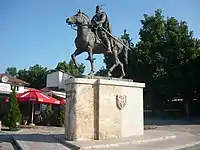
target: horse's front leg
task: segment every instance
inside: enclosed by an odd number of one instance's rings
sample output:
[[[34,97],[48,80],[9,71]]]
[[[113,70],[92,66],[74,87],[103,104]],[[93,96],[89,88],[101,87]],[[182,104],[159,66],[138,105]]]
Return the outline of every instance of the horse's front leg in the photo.
[[[88,56],[91,66],[91,70],[89,74],[87,75],[94,75],[94,64],[93,51],[92,47],[89,47],[88,49],[89,51],[88,52],[89,58]]]
[[[71,56],[72,59],[74,63],[76,68],[79,69],[80,69],[79,66],[79,65],[76,59],[76,56],[81,55],[79,54],[83,53],[83,51],[78,49],[77,48]]]

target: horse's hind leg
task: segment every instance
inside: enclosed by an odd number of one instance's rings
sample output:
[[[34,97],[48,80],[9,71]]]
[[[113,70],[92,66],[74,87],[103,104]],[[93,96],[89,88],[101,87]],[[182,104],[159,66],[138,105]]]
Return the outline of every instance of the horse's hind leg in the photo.
[[[112,71],[118,66],[120,62],[118,58],[118,55],[116,50],[113,51],[114,58],[114,62],[113,66],[108,69],[108,76],[109,78],[112,74]]]
[[[71,56],[72,59],[77,69],[81,69],[79,67],[79,65],[76,59],[76,56],[81,55],[79,54],[83,53],[83,51],[78,49],[77,48]]]
[[[108,76],[109,78],[112,74],[110,73],[119,65],[120,65],[122,74],[121,74],[120,78],[123,78],[125,75],[123,63],[121,63],[118,57],[117,51],[115,49],[114,54],[114,59],[115,61],[113,65],[108,71]]]
[[[122,79],[125,75],[123,63],[120,62],[119,65],[120,65],[122,74],[121,74],[120,78]]]

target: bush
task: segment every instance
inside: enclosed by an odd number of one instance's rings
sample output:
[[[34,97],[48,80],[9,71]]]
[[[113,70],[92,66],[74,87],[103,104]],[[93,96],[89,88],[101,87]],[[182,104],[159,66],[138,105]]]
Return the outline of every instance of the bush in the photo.
[[[10,130],[13,131],[17,130],[18,127],[18,123],[21,123],[22,115],[20,111],[18,102],[16,96],[15,89],[14,89],[11,94],[10,97],[9,108],[8,112],[5,116],[3,120],[3,124],[8,127],[9,127]]]
[[[45,110],[44,119],[44,123],[47,125],[51,123],[53,112],[50,105],[47,105]]]
[[[58,122],[59,126],[62,126],[64,124],[65,114],[65,105],[62,105],[59,110],[58,113]]]
[[[52,120],[51,124],[54,126],[59,126],[59,127],[63,126],[64,122],[65,112],[65,106],[61,105],[63,106],[60,106],[60,108],[54,112],[53,117],[52,115]]]

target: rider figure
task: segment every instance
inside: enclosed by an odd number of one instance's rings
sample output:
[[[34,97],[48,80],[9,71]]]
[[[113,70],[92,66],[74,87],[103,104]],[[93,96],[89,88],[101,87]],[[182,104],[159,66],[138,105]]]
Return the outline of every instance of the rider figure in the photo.
[[[97,34],[98,34],[100,38],[106,46],[107,50],[106,53],[112,53],[111,43],[109,38],[107,34],[102,28],[103,28],[109,32],[110,34],[111,32],[111,28],[109,22],[108,17],[106,13],[102,11],[102,9],[100,5],[97,5],[96,8],[96,13],[93,17],[91,21],[92,25],[96,28],[97,28]]]

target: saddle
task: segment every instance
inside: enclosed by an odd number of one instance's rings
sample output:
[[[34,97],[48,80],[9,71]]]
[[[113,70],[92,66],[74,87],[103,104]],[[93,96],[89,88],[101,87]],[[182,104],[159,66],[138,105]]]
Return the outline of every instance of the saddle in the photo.
[[[96,29],[93,29],[92,31],[95,35],[95,43],[99,43],[98,44],[102,43],[105,44],[103,42],[99,37]],[[115,46],[115,43],[113,38],[109,37],[109,38],[111,45],[112,50]]]

